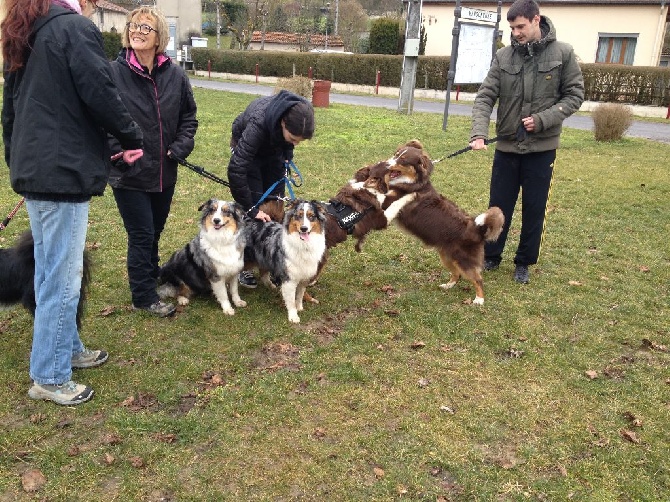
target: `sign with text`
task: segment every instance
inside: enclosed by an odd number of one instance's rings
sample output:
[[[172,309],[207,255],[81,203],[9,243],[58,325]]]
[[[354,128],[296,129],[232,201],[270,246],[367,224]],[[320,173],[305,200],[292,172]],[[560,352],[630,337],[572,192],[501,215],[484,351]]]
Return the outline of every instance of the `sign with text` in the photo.
[[[492,11],[488,11],[470,8],[462,8],[461,13],[461,19],[468,19],[478,21],[482,21],[487,22],[496,23],[497,17],[497,13]]]

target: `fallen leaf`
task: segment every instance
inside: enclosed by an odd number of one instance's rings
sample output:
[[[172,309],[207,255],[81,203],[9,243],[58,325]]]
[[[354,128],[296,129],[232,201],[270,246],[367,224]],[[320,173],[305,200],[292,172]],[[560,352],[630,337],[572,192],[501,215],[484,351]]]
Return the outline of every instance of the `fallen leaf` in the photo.
[[[571,280],[568,284],[572,286],[582,286],[583,284],[582,282],[578,281]]]
[[[320,439],[325,437],[326,436],[326,432],[324,429],[320,428],[316,428],[313,433],[314,437],[318,438]]]
[[[129,458],[129,461],[133,467],[137,468],[141,468],[145,466],[144,461],[141,457],[135,456]]]
[[[115,433],[111,433],[113,434],[108,434],[103,437],[103,443],[107,445],[114,445],[119,444],[123,441],[122,440],[121,436]]]
[[[455,410],[448,406],[444,405],[440,406],[440,411],[446,412],[450,414],[454,414],[455,412]]]
[[[429,381],[428,379],[424,378],[420,378],[418,381],[418,385],[420,388],[424,388],[428,386],[430,382]]]
[[[402,485],[398,485],[396,488],[397,492],[400,496],[405,495],[408,493],[408,488]]]
[[[641,419],[635,416],[632,412],[629,411],[624,413],[624,417],[628,420],[631,425],[635,427],[642,427],[643,424]]]
[[[106,317],[114,313],[115,309],[113,306],[107,306],[101,310],[100,313],[100,314],[102,317]]]
[[[113,455],[109,453],[105,453],[103,461],[106,465],[112,465],[115,461],[116,460],[114,456]]]
[[[641,442],[640,438],[639,438],[635,432],[629,430],[623,429],[620,431],[623,438],[635,444],[640,444]]]
[[[381,291],[384,292],[393,292],[394,290],[393,286],[389,285],[385,285],[381,287]]]
[[[598,375],[597,371],[591,370],[587,370],[586,372],[585,370],[585,375],[590,379],[592,380],[597,378],[598,376]]]
[[[642,265],[642,266],[639,267],[639,270],[644,273],[646,273],[650,272],[650,268],[647,266]]]
[[[43,473],[38,469],[29,469],[22,474],[21,481],[24,492],[31,493],[37,492],[46,484],[47,480]]]
[[[380,479],[384,477],[385,476],[385,472],[382,468],[376,467],[374,467],[373,470],[374,474],[377,479]]]
[[[415,341],[409,346],[413,349],[420,349],[425,347],[425,342],[421,341]]]
[[[393,309],[389,309],[384,311],[384,313],[390,317],[398,317],[400,314],[401,313],[397,310]]]
[[[642,341],[643,346],[652,350],[654,350],[662,352],[668,352],[668,348],[664,345],[659,344],[650,340],[646,338],[645,337]]]

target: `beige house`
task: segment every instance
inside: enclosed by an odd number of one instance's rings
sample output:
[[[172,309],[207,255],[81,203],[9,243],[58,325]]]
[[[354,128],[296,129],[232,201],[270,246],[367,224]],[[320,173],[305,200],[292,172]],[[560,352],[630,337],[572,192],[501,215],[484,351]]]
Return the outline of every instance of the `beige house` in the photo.
[[[667,1],[662,0],[539,0],[541,14],[550,18],[555,27],[558,39],[572,44],[580,61],[584,63],[615,63],[639,66],[658,66],[663,63],[667,66],[667,59],[661,57],[666,24],[670,20]],[[456,0],[422,0],[422,24],[426,29],[427,38],[425,55],[451,55]],[[499,28],[502,32],[502,42],[507,46],[510,42],[510,29],[506,17],[511,1],[503,1]],[[496,12],[498,1],[494,0],[464,1],[460,5],[465,8]]]
[[[115,32],[122,33],[125,26],[127,15],[129,11],[125,8],[106,0],[97,0],[97,9],[90,18],[100,30],[102,32]]]
[[[156,7],[162,11],[167,19],[170,31],[171,40],[167,48],[166,53],[173,58],[177,56],[177,50],[181,50],[182,45],[191,45],[193,36],[200,37],[202,33],[202,6],[200,0],[155,0]]]

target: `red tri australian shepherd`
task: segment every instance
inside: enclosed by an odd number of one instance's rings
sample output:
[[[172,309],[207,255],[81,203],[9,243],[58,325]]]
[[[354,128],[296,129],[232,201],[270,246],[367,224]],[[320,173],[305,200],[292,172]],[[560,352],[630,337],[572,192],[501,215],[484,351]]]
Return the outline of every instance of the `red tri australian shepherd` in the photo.
[[[386,162],[388,173],[385,179],[389,189],[382,207],[387,207],[400,197],[413,194],[414,198],[401,208],[395,220],[402,229],[418,238],[427,246],[435,248],[439,254],[443,265],[450,273],[449,282],[440,286],[443,290],[453,288],[462,275],[473,284],[476,292],[473,304],[480,305],[484,304],[484,295],[482,275],[484,256],[484,242],[497,240],[502,230],[504,219],[502,211],[497,207],[493,207],[474,218],[463,211],[456,204],[437,192],[429,180],[433,169],[433,163],[418,141],[414,140],[399,148],[394,156]]]

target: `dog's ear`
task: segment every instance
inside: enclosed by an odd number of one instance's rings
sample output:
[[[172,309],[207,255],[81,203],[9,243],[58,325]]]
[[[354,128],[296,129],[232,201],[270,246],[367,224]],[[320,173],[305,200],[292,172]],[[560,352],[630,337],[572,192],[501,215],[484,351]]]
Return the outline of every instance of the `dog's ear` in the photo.
[[[317,219],[321,222],[325,222],[326,220],[326,215],[327,209],[324,203],[320,201],[315,200],[311,200],[313,201],[310,201],[313,206],[314,207]]]
[[[369,175],[370,171],[373,166],[369,165],[361,168],[356,172],[354,176],[354,181],[359,182],[363,181],[369,177]]]
[[[213,203],[214,199],[209,199],[209,200],[203,203],[198,207],[198,211],[201,211],[206,207]]]
[[[423,150],[423,146],[421,142],[417,139],[413,139],[409,141],[403,146],[407,147],[411,147],[416,148],[420,150]]]
[[[431,175],[434,169],[434,165],[432,161],[428,156],[428,155],[423,154],[421,157],[421,163],[424,169],[429,176]]]

